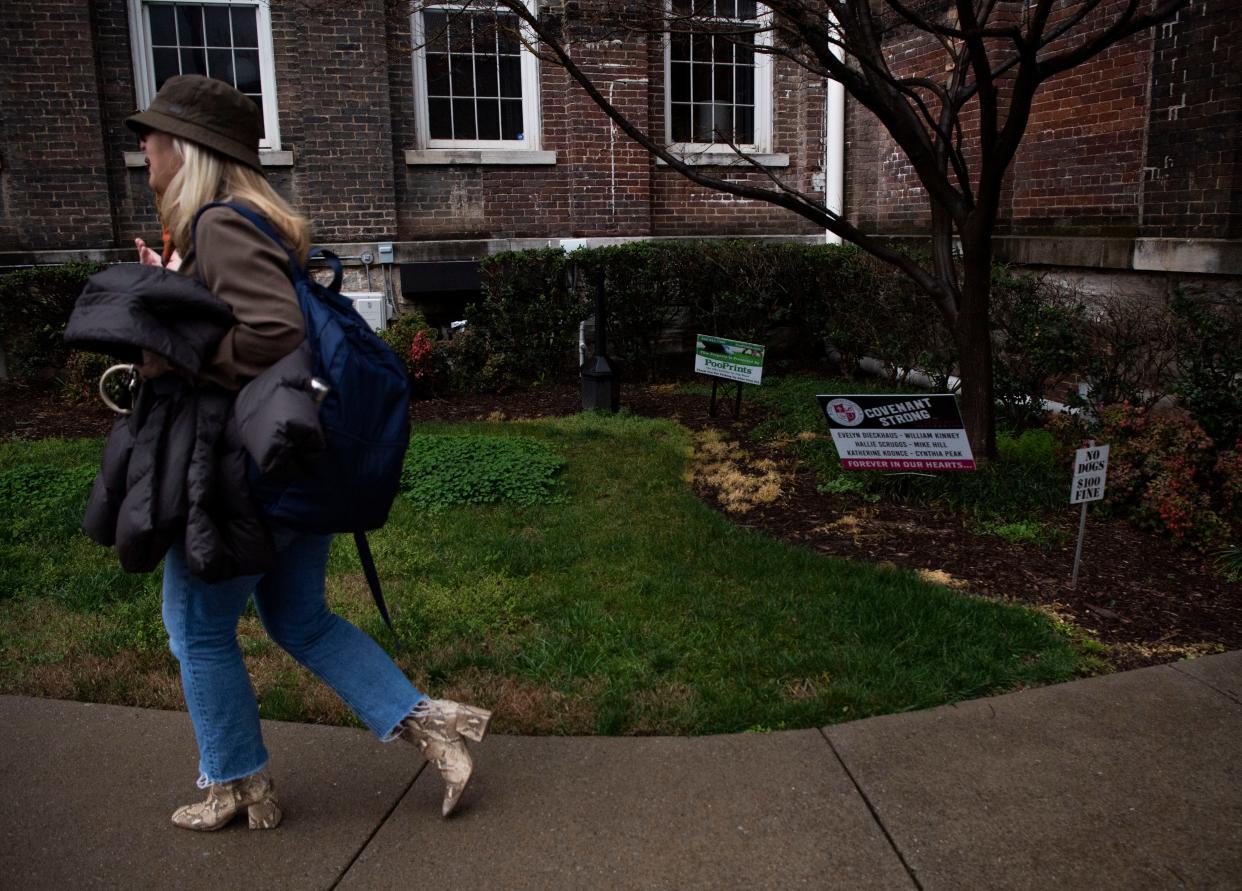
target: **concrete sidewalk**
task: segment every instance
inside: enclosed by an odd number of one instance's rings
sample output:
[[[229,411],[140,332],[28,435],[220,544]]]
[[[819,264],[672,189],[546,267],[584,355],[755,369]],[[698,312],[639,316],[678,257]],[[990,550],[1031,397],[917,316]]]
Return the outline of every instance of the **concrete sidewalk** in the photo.
[[[198,834],[174,829],[167,817],[177,805],[196,799],[193,737],[185,714],[0,696],[0,839],[0,884],[9,888],[496,888],[636,889],[731,888],[1242,888],[1242,651],[904,715],[881,717],[818,730],[696,738],[534,738],[493,736],[476,748],[477,776],[453,819],[439,819],[440,781],[406,745],[382,745],[360,730],[274,723],[265,728],[286,821],[274,832],[248,832],[244,817],[218,833]]]

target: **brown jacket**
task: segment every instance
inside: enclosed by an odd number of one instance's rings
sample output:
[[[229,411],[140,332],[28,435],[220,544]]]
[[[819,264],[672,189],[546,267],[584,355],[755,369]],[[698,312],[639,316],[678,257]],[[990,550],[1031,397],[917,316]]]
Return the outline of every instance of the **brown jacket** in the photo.
[[[304,339],[304,319],[288,273],[288,257],[284,250],[234,210],[223,206],[206,210],[199,219],[194,243],[179,271],[197,279],[231,307],[238,323],[226,333],[201,373],[201,378],[235,391],[290,352]]]

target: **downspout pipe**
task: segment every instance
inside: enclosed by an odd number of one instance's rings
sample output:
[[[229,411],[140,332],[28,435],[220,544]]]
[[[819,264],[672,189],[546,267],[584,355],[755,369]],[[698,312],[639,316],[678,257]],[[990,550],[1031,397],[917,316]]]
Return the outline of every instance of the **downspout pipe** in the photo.
[[[825,116],[825,204],[830,212],[841,216],[844,212],[845,88],[839,81],[830,78],[826,81]],[[826,244],[840,244],[843,240],[833,232],[825,230],[825,240]],[[832,51],[839,60],[845,59],[842,46],[834,46]],[[831,24],[836,25],[835,16]]]

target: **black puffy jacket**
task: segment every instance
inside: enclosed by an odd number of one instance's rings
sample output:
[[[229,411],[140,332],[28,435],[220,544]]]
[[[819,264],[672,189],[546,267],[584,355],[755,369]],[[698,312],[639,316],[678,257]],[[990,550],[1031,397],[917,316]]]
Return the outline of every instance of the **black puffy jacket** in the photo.
[[[234,320],[229,306],[191,278],[151,266],[124,263],[92,276],[79,298],[64,335],[71,347],[106,353],[127,362],[140,362],[143,349],[161,354],[185,374],[169,374],[141,383],[132,413],[117,420],[110,432],[82,525],[89,538],[105,546],[115,545],[122,567],[134,573],[153,570],[170,546],[182,536],[189,570],[208,582],[266,571],[274,565],[274,550],[261,510],[248,493],[249,454],[263,472],[290,472],[323,448],[316,407],[309,390],[310,352],[304,345],[246,385],[239,394],[193,380]],[[235,416],[235,404],[246,408]]]

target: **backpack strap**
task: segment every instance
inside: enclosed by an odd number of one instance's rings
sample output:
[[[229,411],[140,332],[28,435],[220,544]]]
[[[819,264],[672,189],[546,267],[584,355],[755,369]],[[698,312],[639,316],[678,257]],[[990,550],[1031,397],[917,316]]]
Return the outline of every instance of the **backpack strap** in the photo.
[[[375,602],[383,620],[391,633],[397,650],[401,651],[400,642],[392,622],[385,602],[373,557],[365,533],[358,529],[354,534],[354,540],[359,554],[360,562]]]
[[[196,212],[192,222],[192,231],[191,240],[193,244],[199,220],[204,212],[215,207],[227,207],[241,215],[283,249],[288,256],[291,276],[294,282],[307,277],[306,271],[299,259],[290,249],[281,236],[266,218],[242,204],[227,202],[213,202],[203,206]],[[322,248],[315,248],[310,252],[308,259],[321,259],[333,270],[333,279],[328,288],[333,291],[339,291],[343,278],[343,268],[339,257],[330,251]]]

